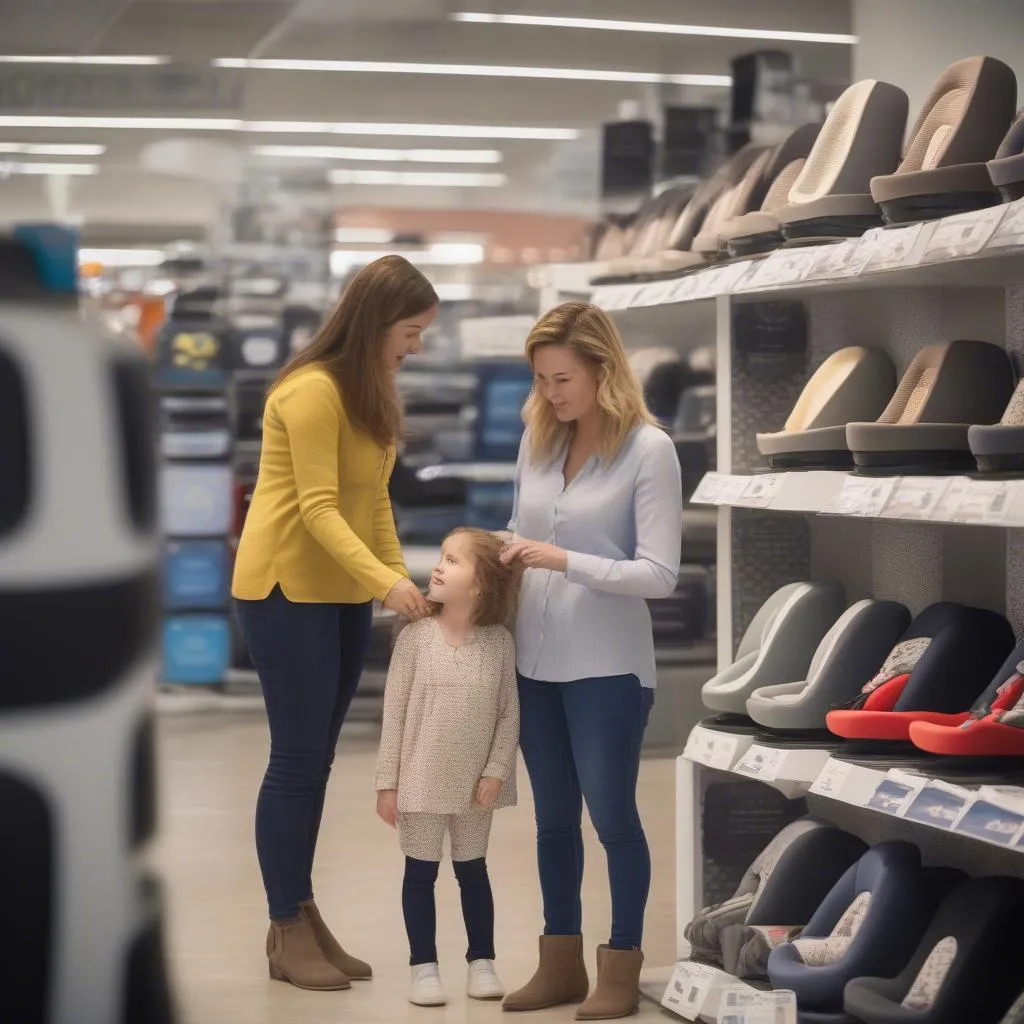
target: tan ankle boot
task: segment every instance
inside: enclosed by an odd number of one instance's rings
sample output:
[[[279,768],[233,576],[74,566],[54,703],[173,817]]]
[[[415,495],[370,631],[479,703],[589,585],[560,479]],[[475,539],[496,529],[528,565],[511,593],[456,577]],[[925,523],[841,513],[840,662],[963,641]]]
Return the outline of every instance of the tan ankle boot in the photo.
[[[300,904],[300,911],[306,918],[312,927],[317,943],[327,960],[351,980],[368,980],[372,978],[372,969],[369,964],[347,953],[333,935],[322,918],[314,901],[310,900]]]
[[[582,935],[569,936],[541,935],[539,942],[539,966],[531,979],[525,986],[505,997],[503,1009],[509,1012],[533,1011],[561,1005],[580,1002],[585,999],[589,990],[589,980],[583,958]]]
[[[639,1007],[639,978],[644,959],[643,953],[639,950],[617,950],[601,944],[597,951],[598,976],[594,992],[577,1010],[575,1019],[585,1021],[615,1019],[635,1014]]]
[[[271,922],[266,944],[270,977],[276,980],[286,981],[300,988],[314,990],[338,990],[351,988],[350,979],[327,960],[317,944],[313,929],[307,918],[301,914],[287,921]]]

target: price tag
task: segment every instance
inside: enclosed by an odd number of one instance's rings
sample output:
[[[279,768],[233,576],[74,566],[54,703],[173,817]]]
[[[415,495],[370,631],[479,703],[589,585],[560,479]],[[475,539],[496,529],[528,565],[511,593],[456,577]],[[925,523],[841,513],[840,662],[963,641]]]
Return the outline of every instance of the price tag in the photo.
[[[877,229],[870,232],[855,242],[854,246],[841,266],[836,269],[834,276],[843,279],[857,277],[864,271],[874,257],[881,245],[879,236],[882,229]]]
[[[1005,206],[995,206],[983,210],[954,215],[938,221],[925,247],[922,262],[933,262],[974,255],[981,250],[993,235],[1005,212]]]
[[[722,989],[718,1017],[718,1024],[797,1024],[797,1006],[795,993],[789,990],[761,991],[745,986],[734,985]]]
[[[885,507],[900,478],[882,478],[878,479],[849,476],[844,479],[842,489],[835,499],[822,509],[823,514],[863,517],[877,517]]]
[[[795,283],[801,280],[808,267],[806,250],[776,250],[763,261],[758,269],[745,283],[745,289],[758,289],[782,286]]]
[[[998,805],[980,796],[955,825],[954,831],[1003,846],[1019,844],[1024,827],[1024,815]]]
[[[910,520],[926,520],[931,519],[949,484],[949,479],[929,477],[905,477],[900,479],[888,501],[880,514],[882,518],[888,518]]]
[[[814,256],[810,269],[805,275],[805,280],[827,280],[840,276],[839,271],[852,253],[858,241],[851,239],[836,243],[831,243],[813,248]]]
[[[986,250],[997,250],[1024,246],[1024,200],[1018,200],[1006,206],[1006,211],[1003,219],[986,246]]]
[[[737,504],[750,482],[752,478],[746,475],[740,476],[733,475],[726,477],[721,490],[718,504],[728,506],[733,506]]]
[[[692,504],[702,504],[713,505],[718,504],[718,497],[725,480],[729,479],[725,475],[713,471],[705,473],[690,499]]]
[[[994,481],[968,480],[969,484],[952,517],[954,522],[988,525],[998,525],[1006,521],[1011,507],[1020,485],[1020,481]]]
[[[765,474],[753,476],[735,503],[744,507],[770,508],[773,504],[777,495],[781,488],[784,478],[783,474]]]
[[[687,742],[684,754],[688,759],[707,767],[725,770],[732,768],[739,741],[737,736],[696,726],[691,732]]]
[[[897,770],[891,770],[877,787],[867,806],[892,815],[901,816],[926,783],[927,779]]]
[[[951,829],[976,799],[974,794],[962,788],[945,783],[940,780],[934,780],[927,783],[910,803],[904,815],[905,818],[943,829]]]
[[[910,257],[924,227],[924,222],[907,226],[879,231],[877,247],[871,256],[865,268],[867,272],[889,270],[912,265]]]
[[[696,1020],[711,990],[722,973],[711,966],[683,961],[677,964],[662,1001],[663,1005],[689,1020]]]
[[[765,747],[754,743],[741,758],[734,768],[737,773],[768,782],[776,780],[787,752],[778,748]]]
[[[816,780],[811,787],[810,792],[822,796],[837,798],[852,769],[852,764],[831,758],[830,758]]]
[[[932,517],[934,521],[943,522],[953,522],[962,502],[969,492],[971,488],[972,481],[966,477],[955,477],[950,479],[945,491],[935,509]]]

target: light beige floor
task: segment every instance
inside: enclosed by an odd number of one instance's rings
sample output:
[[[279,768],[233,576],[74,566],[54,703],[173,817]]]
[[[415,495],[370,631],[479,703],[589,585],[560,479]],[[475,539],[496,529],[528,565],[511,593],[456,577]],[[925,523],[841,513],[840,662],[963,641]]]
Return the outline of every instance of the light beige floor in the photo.
[[[509,1021],[498,1005],[470,1002],[464,996],[464,934],[455,882],[447,865],[438,886],[438,947],[450,1004],[444,1009],[415,1008],[406,1003],[407,951],[400,906],[402,860],[394,834],[375,817],[371,778],[377,740],[367,729],[343,736],[328,795],[315,875],[318,904],[345,946],[374,964],[375,979],[342,993],[308,993],[268,979],[263,951],[267,915],[252,840],[254,803],[267,753],[267,727],[261,714],[161,715],[160,737],[161,835],[153,856],[166,884],[171,968],[178,1000],[180,1024],[334,1024],[338,1022],[400,1022]],[[520,782],[521,806],[497,814],[488,859],[495,892],[498,969],[509,988],[525,981],[535,965],[540,915],[530,791],[525,775]],[[639,798],[653,857],[653,883],[646,924],[645,949],[649,966],[663,966],[675,961],[673,763],[669,758],[643,760]],[[607,940],[610,913],[604,855],[587,825],[586,932],[590,961],[596,943]],[[572,1010],[562,1009],[524,1017],[520,1024],[573,1020]],[[663,1011],[645,1001],[638,1020],[660,1018]]]

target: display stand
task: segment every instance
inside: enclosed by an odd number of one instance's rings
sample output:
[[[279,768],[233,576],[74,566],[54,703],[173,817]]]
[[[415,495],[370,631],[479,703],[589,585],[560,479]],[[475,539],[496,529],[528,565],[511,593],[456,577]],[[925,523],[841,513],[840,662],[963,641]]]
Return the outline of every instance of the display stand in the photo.
[[[1001,612],[1019,633],[1024,623],[1024,487],[1019,480],[942,477],[865,478],[840,472],[768,473],[754,435],[780,429],[811,373],[844,345],[870,345],[885,348],[901,373],[924,344],[965,337],[1004,346],[1018,367],[1024,351],[1024,202],[932,222],[870,232],[863,238],[819,247],[781,250],[759,259],[726,264],[672,280],[596,289],[592,300],[611,312],[629,344],[717,345],[717,472],[704,478],[692,500],[718,510],[718,668],[731,665],[740,636],[766,598],[782,585],[797,580],[833,580],[844,584],[849,602],[866,597],[902,601],[914,615],[936,600],[952,600]],[[683,930],[698,909],[730,894],[749,861],[716,855],[729,814],[708,816],[708,794],[762,792],[763,847],[791,813],[811,809],[869,842],[904,837],[919,845],[927,862],[964,868],[972,874],[1024,874],[1024,771],[969,775],[924,758],[874,766],[845,759],[839,751],[768,744],[751,736],[701,729],[696,722],[677,766],[677,956],[689,954]],[[678,986],[668,985],[661,1002],[680,1015]],[[759,344],[766,336],[789,332],[783,344]]]

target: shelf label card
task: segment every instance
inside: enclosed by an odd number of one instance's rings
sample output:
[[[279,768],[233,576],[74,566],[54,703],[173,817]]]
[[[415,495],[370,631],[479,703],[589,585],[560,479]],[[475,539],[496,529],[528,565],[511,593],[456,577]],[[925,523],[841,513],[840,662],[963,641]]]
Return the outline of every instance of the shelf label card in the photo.
[[[889,771],[877,787],[867,806],[894,816],[901,816],[929,780],[925,778],[894,769]]]
[[[691,274],[685,276],[680,279],[673,282],[673,286],[669,294],[669,301],[676,303],[686,301],[690,298],[697,284],[696,275]]]
[[[847,762],[830,758],[811,787],[810,792],[814,794],[838,799],[841,791],[852,770],[852,765]]]
[[[710,992],[721,975],[721,971],[713,967],[688,961],[683,961],[677,964],[662,1001],[663,1005],[690,1021],[697,1019]]]
[[[727,476],[710,470],[702,478],[690,499],[692,504],[713,505],[718,504],[718,498]]]
[[[866,272],[875,272],[912,266],[917,260],[913,259],[915,246],[924,228],[924,222],[896,228],[879,230],[878,243],[865,268]]]
[[[881,229],[874,229],[855,241],[854,245],[841,266],[835,268],[833,276],[842,279],[856,277],[863,273],[881,246],[880,237]]]
[[[822,509],[822,513],[843,516],[877,517],[888,502],[900,478],[871,478],[846,475],[841,490],[835,499]]]
[[[1006,521],[1020,486],[1020,481],[1002,481],[968,480],[966,489],[952,515],[952,521],[957,522],[987,525],[1000,525]]]
[[[932,518],[950,483],[949,479],[938,477],[913,476],[900,478],[897,485],[880,514],[881,518],[890,518],[908,520],[927,520]]]
[[[785,250],[781,249],[773,252],[763,261],[757,269],[744,283],[744,291],[783,286],[800,282],[813,264],[815,254],[812,250],[800,249]]]
[[[954,828],[954,832],[1003,846],[1019,845],[1024,831],[1024,815],[998,805],[984,798],[979,796],[963,815]]]
[[[814,249],[814,259],[809,270],[805,275],[805,280],[826,280],[841,277],[841,271],[852,254],[860,240],[854,239],[849,239],[836,243],[831,243],[819,246]]]
[[[778,748],[766,747],[755,743],[746,752],[734,768],[736,772],[761,781],[770,782],[776,780],[788,752]]]
[[[987,251],[1024,246],[1024,198],[1007,205],[1005,215],[985,247]]]
[[[783,484],[784,474],[770,474],[753,475],[735,504],[745,507],[770,508]]]
[[[958,476],[950,479],[943,495],[934,510],[932,519],[939,522],[951,522],[955,521],[957,511],[970,490],[972,482],[968,477]]]
[[[688,738],[684,754],[688,759],[707,767],[723,770],[729,770],[734,763],[739,740],[738,736],[696,726],[691,732]]]
[[[932,780],[927,783],[911,801],[904,814],[905,818],[942,829],[952,829],[973,803],[975,798],[973,793],[960,787],[944,783],[940,780]]]
[[[797,1024],[797,1006],[795,992],[788,990],[763,991],[739,985],[722,988],[718,1014],[718,1024]]]
[[[719,294],[726,294],[736,290],[740,290],[746,279],[757,271],[758,263],[750,260],[746,260],[722,268],[720,278],[717,284]]]
[[[1005,212],[1006,207],[1001,205],[946,217],[936,222],[933,232],[925,247],[922,262],[933,262],[970,256],[979,252],[993,235]]]

